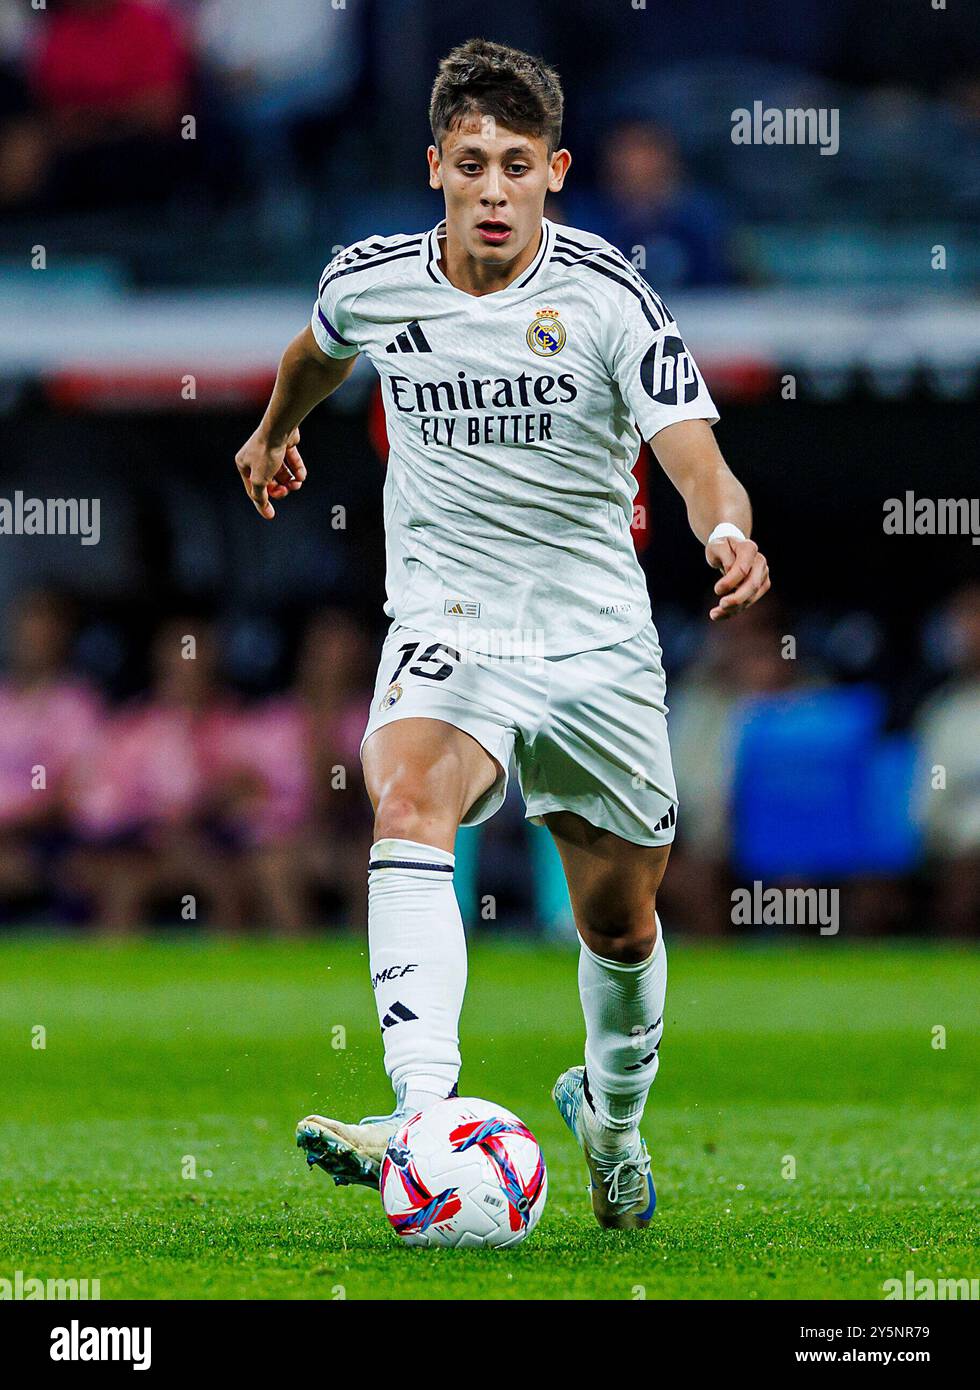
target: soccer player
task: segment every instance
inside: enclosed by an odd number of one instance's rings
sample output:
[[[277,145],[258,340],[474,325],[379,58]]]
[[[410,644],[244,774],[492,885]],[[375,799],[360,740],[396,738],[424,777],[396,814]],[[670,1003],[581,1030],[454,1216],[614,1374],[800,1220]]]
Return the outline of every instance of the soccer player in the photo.
[[[589,1165],[593,1211],[603,1227],[643,1228],[656,1200],[640,1119],[659,1063],[667,960],[655,902],[675,828],[677,799],[667,739],[664,672],[644,578],[631,541],[634,463],[642,434],[681,495],[709,565],[721,572],[709,618],[724,621],[758,600],[769,587],[767,563],[752,540],[749,498],[724,462],[711,429],[718,412],[667,307],[618,250],[594,235],[543,218],[546,195],[561,190],[572,158],[560,144],[563,98],[557,73],[521,51],[474,39],[444,58],[432,92],[428,182],[445,196],[445,219],[427,233],[367,238],[334,257],[322,274],[310,325],[287,346],[263,422],[235,457],[246,490],[263,519],[307,477],[298,447],[300,421],[348,377],[358,353],[366,354],[381,378],[391,450],[384,488],[389,630],[360,754],[376,821],[368,869],[370,969],[396,1111],[353,1124],[318,1115],[300,1121],[297,1142],[337,1182],[377,1186],[386,1141],[402,1118],[455,1093],[460,1064],[458,1025],[466,979],[466,940],[453,886],[455,832],[490,817],[503,801],[513,753],[529,819],[547,826],[560,851],[581,944],[578,977],[586,1028],[584,1063],[559,1077],[552,1094]]]

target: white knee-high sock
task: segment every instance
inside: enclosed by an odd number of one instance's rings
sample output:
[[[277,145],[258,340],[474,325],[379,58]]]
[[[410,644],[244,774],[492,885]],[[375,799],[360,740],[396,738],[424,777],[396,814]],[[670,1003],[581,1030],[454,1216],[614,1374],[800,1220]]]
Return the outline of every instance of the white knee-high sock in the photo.
[[[585,1051],[587,1096],[596,1120],[596,1137],[614,1142],[637,1126],[659,1064],[658,1050],[662,1035],[667,972],[667,957],[660,924],[657,917],[657,942],[649,959],[635,964],[624,964],[601,958],[582,942],[579,963],[579,989],[586,1025]]]
[[[458,1025],[465,988],[467,963],[465,935],[453,884],[454,854],[436,847],[399,838],[379,839],[372,847],[369,864],[368,934],[370,967],[384,1046],[385,1068],[395,1090],[398,1105],[417,1110],[445,1097],[454,1089],[460,1066]]]

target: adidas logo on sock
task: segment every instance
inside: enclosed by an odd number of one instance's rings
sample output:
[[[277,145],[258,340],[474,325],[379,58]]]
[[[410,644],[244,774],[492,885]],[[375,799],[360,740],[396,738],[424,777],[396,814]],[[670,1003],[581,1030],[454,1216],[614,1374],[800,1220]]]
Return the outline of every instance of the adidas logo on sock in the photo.
[[[624,1070],[628,1072],[637,1071],[650,1064],[656,1056],[659,1050],[659,1041],[653,1048],[651,1052],[642,1058],[637,1063],[625,1065]],[[647,1027],[643,1036],[645,1036],[656,1030],[662,1024],[663,1016],[661,1015],[655,1022]]]
[[[393,341],[386,346],[386,353],[398,353],[431,352],[432,350],[422,330],[418,321],[412,321],[406,329],[399,333]]]
[[[381,1022],[381,1032],[400,1022],[415,1021],[419,1017],[400,1001],[395,1001],[387,1011]]]

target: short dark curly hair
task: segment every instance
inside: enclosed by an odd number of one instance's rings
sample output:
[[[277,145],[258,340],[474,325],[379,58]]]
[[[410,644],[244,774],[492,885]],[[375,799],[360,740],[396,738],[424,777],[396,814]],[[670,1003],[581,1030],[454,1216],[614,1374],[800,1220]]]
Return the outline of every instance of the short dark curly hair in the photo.
[[[443,137],[468,115],[489,116],[506,128],[519,133],[545,139],[550,154],[559,147],[563,112],[563,92],[557,72],[539,60],[521,50],[476,37],[456,47],[441,61],[431,96],[430,119],[435,145],[441,149]]]

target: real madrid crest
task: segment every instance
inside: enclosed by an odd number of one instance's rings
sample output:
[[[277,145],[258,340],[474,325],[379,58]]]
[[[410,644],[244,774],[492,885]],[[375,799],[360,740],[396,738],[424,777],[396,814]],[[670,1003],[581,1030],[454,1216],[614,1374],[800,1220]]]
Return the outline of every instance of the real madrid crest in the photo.
[[[526,341],[532,351],[541,356],[552,356],[561,351],[566,341],[566,330],[559,318],[559,311],[552,308],[543,308],[537,315],[527,330]]]
[[[401,697],[403,693],[403,687],[396,681],[390,684],[382,698],[379,704],[379,710],[383,712],[391,708]]]

